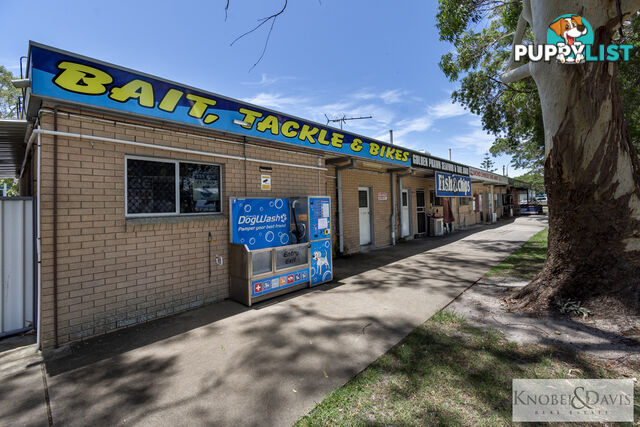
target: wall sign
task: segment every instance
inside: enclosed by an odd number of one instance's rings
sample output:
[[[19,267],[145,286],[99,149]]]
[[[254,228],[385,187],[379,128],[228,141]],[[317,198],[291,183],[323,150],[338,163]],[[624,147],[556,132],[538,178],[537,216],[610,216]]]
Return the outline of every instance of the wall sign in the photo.
[[[113,110],[122,111],[169,121],[204,127],[221,131],[320,150],[407,166],[411,164],[411,151],[320,124],[275,112],[215,94],[201,91],[147,75],[38,44],[32,43],[30,47],[29,65],[32,84],[31,97],[52,98]]]
[[[268,191],[272,190],[271,189],[271,175],[263,175],[265,174],[261,175],[261,190]]]
[[[247,245],[249,249],[257,249],[289,245],[289,236],[290,224],[289,211],[289,199],[242,199],[230,198],[231,208],[231,225],[232,242]]]
[[[469,167],[453,162],[440,159],[424,154],[413,153],[411,160],[412,167],[415,167],[429,169],[457,174],[467,176],[469,175]]]
[[[435,176],[436,184],[436,196],[441,197],[471,197],[471,179],[468,177],[440,172],[436,172]]]
[[[508,177],[500,175],[487,171],[471,167],[469,170],[469,174],[472,178],[480,180],[489,182],[493,182],[507,185],[509,182]]]
[[[386,201],[388,198],[387,193],[379,192],[377,195],[378,200],[381,201]]]

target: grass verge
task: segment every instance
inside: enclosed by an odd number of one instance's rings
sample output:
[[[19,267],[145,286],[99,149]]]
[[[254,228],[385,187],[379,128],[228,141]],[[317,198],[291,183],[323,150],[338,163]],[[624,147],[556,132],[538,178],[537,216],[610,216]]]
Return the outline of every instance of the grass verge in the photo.
[[[464,319],[451,312],[445,311],[437,314],[362,372],[342,387],[332,392],[306,416],[297,422],[297,426],[341,425],[511,425],[511,379],[519,378],[620,378],[620,372],[600,361],[591,361],[572,353],[535,345],[518,345],[506,341],[500,333],[494,330],[484,330],[468,325]],[[636,402],[635,414],[640,414],[640,406]]]
[[[548,227],[533,236],[520,248],[515,251],[500,264],[492,268],[487,272],[486,276],[515,277],[513,278],[531,279],[541,270],[547,257],[548,235]]]
[[[476,425],[482,426],[511,425],[511,383],[514,378],[544,379],[555,378],[619,378],[631,375],[637,376],[640,366],[632,366],[631,372],[613,362],[579,355],[571,351],[531,344],[521,345],[507,341],[499,331],[471,326],[461,317],[450,311],[442,311],[417,328],[397,345],[346,384],[331,393],[308,414],[297,422],[296,426],[355,425]],[[542,268],[547,255],[548,229],[537,234],[500,264],[489,271],[488,275],[530,279]],[[640,389],[636,386],[635,414],[637,424],[640,416]]]

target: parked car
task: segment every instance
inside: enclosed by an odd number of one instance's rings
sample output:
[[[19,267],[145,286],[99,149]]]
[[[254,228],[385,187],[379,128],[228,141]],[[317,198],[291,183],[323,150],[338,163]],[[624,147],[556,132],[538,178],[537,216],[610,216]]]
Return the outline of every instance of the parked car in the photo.
[[[520,214],[523,215],[542,215],[543,213],[543,206],[537,203],[529,203],[527,204],[521,204],[520,207]]]
[[[539,195],[535,197],[535,199],[540,205],[545,206],[547,205],[547,198],[546,194],[542,194],[544,195]]]

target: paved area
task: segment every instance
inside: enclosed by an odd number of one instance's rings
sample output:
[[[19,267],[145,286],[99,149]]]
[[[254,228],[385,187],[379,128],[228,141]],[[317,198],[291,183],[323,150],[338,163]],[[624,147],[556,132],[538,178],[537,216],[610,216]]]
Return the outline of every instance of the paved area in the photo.
[[[336,282],[262,303],[250,308],[228,301],[128,329],[82,343],[46,361],[48,389],[54,425],[233,425],[278,426],[289,425],[307,412],[329,392],[344,383],[475,282],[493,265],[498,263],[547,224],[540,218],[519,218],[514,221],[476,228],[441,238],[404,243],[391,250],[380,250],[339,260],[335,264]],[[44,394],[35,384],[25,386],[24,395],[31,393],[35,407]],[[16,420],[13,424],[47,425],[46,408],[42,405],[33,411],[44,414],[42,422]]]

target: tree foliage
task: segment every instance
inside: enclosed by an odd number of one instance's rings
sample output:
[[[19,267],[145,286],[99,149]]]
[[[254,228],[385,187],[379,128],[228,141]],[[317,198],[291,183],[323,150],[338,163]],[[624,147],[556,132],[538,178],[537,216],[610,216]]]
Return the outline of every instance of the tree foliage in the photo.
[[[0,118],[17,118],[17,106],[19,98],[21,94],[19,90],[15,88],[10,81],[17,78],[4,67],[0,65]]]
[[[496,171],[495,167],[495,163],[491,158],[490,154],[487,151],[484,156],[483,160],[480,165],[482,169],[483,169],[490,172],[494,172]]]
[[[544,177],[541,169],[536,169],[525,174],[514,178],[515,179],[529,184],[531,188],[535,191],[536,194],[544,194],[545,192]]]
[[[0,179],[0,194],[1,196],[4,185],[5,183],[7,186],[7,197],[12,197],[19,196],[19,189],[18,180],[13,178],[4,178]]]
[[[544,159],[544,129],[539,96],[533,79],[526,79],[507,85],[500,81],[500,74],[506,70],[511,52],[514,35],[522,6],[521,1],[475,0],[439,0],[439,9],[437,20],[441,40],[452,43],[455,50],[442,56],[440,66],[445,75],[453,82],[459,82],[460,86],[452,95],[454,102],[460,103],[481,117],[484,129],[494,135],[495,139],[490,150],[493,155],[504,154],[512,156],[512,166],[541,172]],[[621,63],[618,78],[625,111],[625,119],[635,146],[640,148],[640,18],[635,18],[631,26],[625,28],[625,42],[635,45],[629,62]],[[529,27],[523,36],[523,43],[533,43],[533,35]]]

